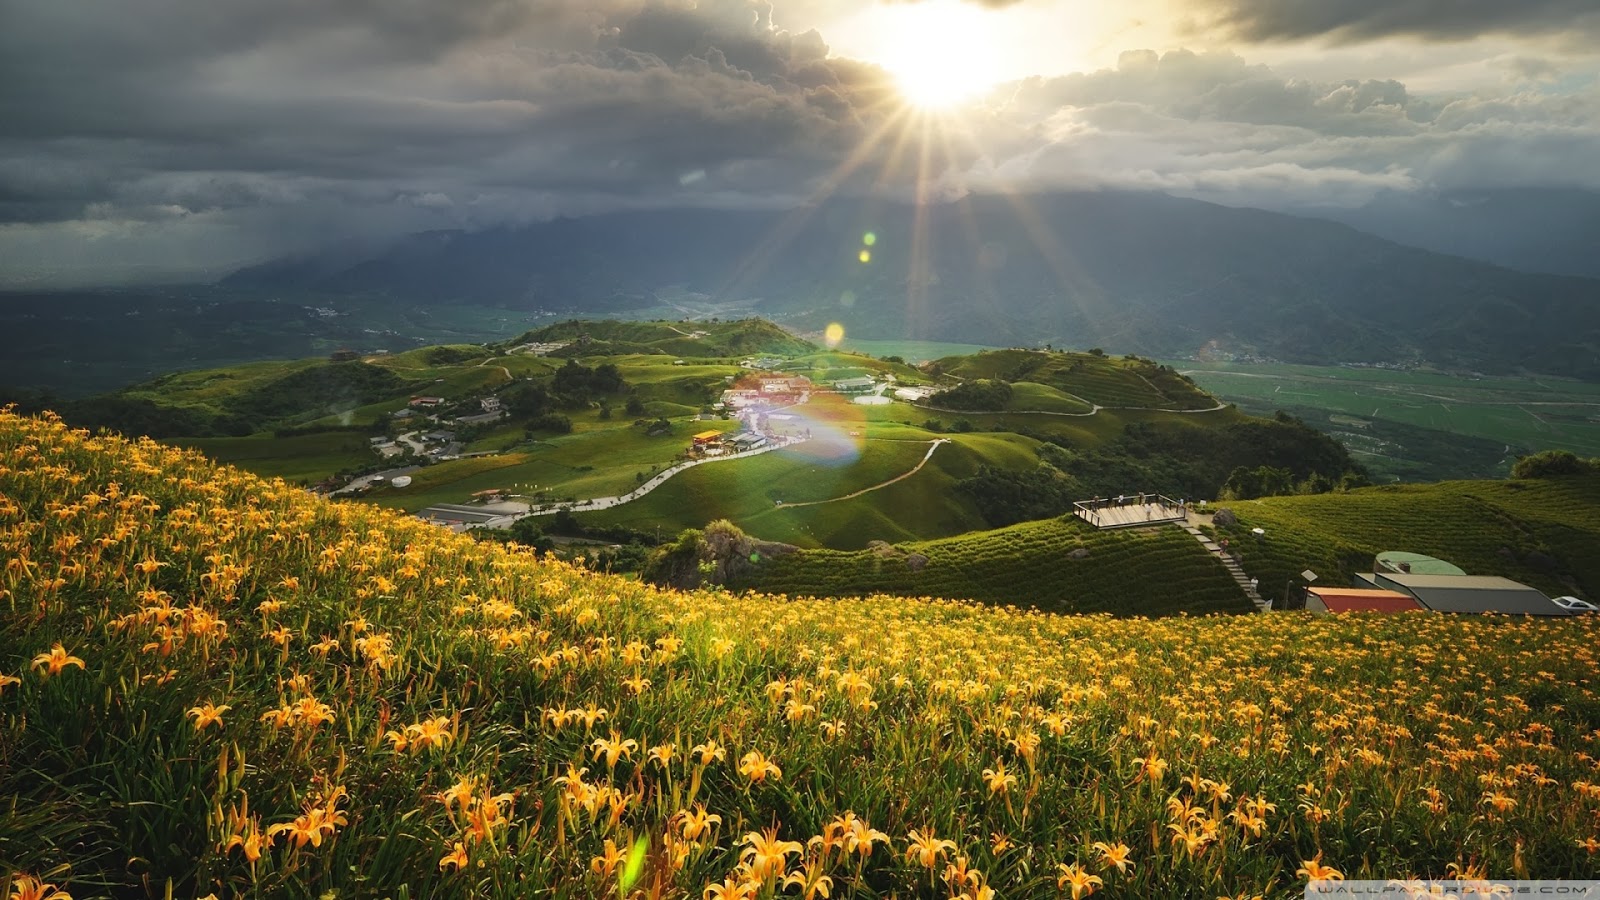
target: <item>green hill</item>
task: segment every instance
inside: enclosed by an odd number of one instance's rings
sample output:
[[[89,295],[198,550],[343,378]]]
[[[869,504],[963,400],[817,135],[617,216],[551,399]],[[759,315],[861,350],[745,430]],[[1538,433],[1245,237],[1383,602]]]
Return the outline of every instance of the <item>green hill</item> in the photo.
[[[1388,485],[1339,494],[1274,498],[1227,504],[1238,516],[1239,525],[1220,531],[1240,553],[1245,570],[1260,579],[1263,595],[1281,596],[1289,579],[1310,567],[1324,584],[1347,584],[1356,572],[1370,572],[1375,554],[1392,549],[1422,553],[1454,563],[1471,574],[1500,575],[1530,584],[1552,595],[1570,594],[1600,599],[1600,474],[1543,478],[1447,482],[1434,485]],[[1266,536],[1259,541],[1249,532],[1259,526]]]
[[[929,370],[963,379],[1000,379],[1008,382],[1043,386],[1087,404],[1124,409],[1204,410],[1216,406],[1216,400],[1170,367],[1138,357],[1109,357],[1098,353],[1009,349],[938,359]],[[1037,393],[1018,393],[1005,408],[1021,410],[1049,408],[1027,405],[1036,401]]]
[[[1254,608],[1218,560],[1188,534],[1172,526],[1126,531],[1098,531],[1074,518],[1059,518],[924,542],[909,542],[857,551],[807,550],[766,557],[729,586],[797,596],[862,596],[871,594],[964,599],[1000,604],[1018,604],[1055,612],[1108,612],[1120,615],[1166,615],[1178,612],[1254,612]],[[1069,555],[1082,550],[1081,559]]]
[[[796,356],[816,351],[816,345],[799,338],[763,319],[749,318],[723,322],[715,321],[672,322],[668,321],[574,320],[554,324],[528,332],[504,345],[510,347],[533,342],[543,343],[574,342],[572,346],[560,354],[584,354],[658,353],[682,357],[721,358],[761,354],[781,356]]]

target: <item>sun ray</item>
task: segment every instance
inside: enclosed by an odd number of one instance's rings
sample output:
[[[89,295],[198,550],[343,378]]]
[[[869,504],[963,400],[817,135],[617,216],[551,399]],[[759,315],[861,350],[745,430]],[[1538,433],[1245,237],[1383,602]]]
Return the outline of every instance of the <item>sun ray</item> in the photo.
[[[902,120],[910,116],[911,109],[903,107],[890,112],[883,122],[856,146],[847,157],[825,176],[801,204],[783,216],[758,244],[736,262],[717,291],[718,295],[726,295],[758,277],[778,252],[796,236],[824,201],[833,195],[871,156],[873,152]]]

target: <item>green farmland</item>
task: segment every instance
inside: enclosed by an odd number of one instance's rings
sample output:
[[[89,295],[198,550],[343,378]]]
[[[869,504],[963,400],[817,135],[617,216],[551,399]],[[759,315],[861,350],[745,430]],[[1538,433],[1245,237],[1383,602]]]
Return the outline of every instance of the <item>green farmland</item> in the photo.
[[[1495,378],[1425,372],[1359,368],[1181,362],[1173,364],[1207,390],[1253,414],[1268,414],[1279,409],[1296,413],[1314,426],[1337,436],[1374,474],[1411,480],[1504,474],[1517,456],[1546,449],[1566,449],[1583,456],[1600,455],[1600,385],[1546,378]]]

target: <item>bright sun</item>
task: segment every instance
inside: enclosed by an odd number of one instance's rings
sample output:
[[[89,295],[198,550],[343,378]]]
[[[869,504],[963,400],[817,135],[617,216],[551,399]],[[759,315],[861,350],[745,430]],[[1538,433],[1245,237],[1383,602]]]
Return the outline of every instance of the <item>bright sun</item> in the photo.
[[[974,4],[953,0],[929,0],[925,2],[892,6],[893,18],[886,34],[887,45],[879,56],[881,64],[894,76],[908,102],[926,108],[947,108],[971,99],[999,81],[990,35],[990,14]]]

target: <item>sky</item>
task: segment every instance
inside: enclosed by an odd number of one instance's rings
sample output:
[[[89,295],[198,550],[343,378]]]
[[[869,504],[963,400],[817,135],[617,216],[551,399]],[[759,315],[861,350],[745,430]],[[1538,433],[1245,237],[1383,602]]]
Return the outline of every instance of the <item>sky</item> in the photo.
[[[64,285],[213,277],[239,265],[348,242],[356,246],[433,228],[481,228],[617,209],[668,206],[793,206],[836,192],[868,191],[932,201],[972,191],[1151,189],[1229,204],[1289,210],[1360,206],[1380,194],[1528,187],[1600,190],[1600,4],[1589,0],[440,0],[0,0],[0,285]]]

